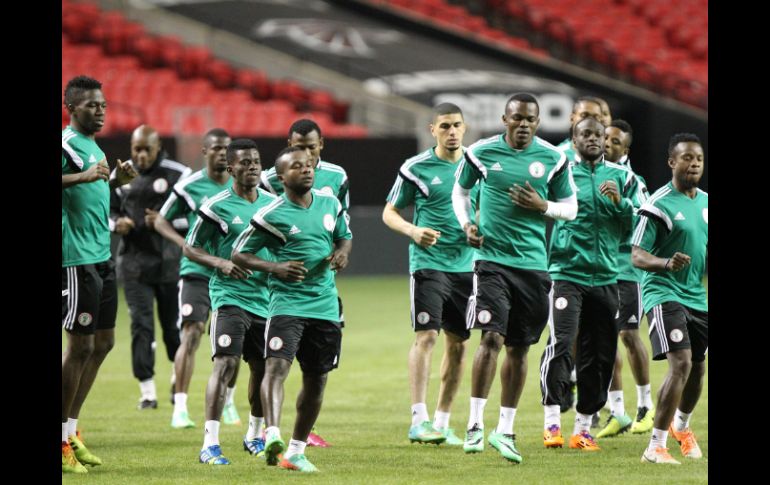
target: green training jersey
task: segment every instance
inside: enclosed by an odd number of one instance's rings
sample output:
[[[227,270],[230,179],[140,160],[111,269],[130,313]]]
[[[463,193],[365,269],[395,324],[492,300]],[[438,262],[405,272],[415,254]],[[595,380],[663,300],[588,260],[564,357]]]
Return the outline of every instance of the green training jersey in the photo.
[[[572,144],[572,138],[568,137],[555,147],[563,153],[564,153],[568,161],[572,161],[580,159]]]
[[[110,245],[109,206],[110,198],[109,183],[103,179],[88,183],[81,183],[62,189],[62,267],[101,263],[111,258]],[[99,163],[106,164],[105,155],[94,140],[76,131],[71,125],[62,130],[62,176],[83,172]]]
[[[258,210],[274,201],[277,197],[261,189],[257,189],[258,197],[253,203],[237,195],[232,186],[210,198],[199,210],[197,218],[187,234],[186,242],[191,246],[199,248],[210,248],[212,255],[230,260],[233,243],[240,233],[249,226],[249,221]],[[235,279],[225,275],[219,270],[215,270],[209,282],[209,292],[213,311],[224,305],[233,305],[265,318],[268,313],[269,296],[266,273],[255,271],[246,279]],[[269,261],[270,256],[267,248],[256,253],[258,257]]]
[[[618,164],[605,161],[603,157],[594,165],[584,161],[568,161],[576,188],[579,209],[576,218],[570,221],[557,220],[554,225],[549,248],[549,272],[553,280],[563,280],[586,286],[602,286],[616,283],[618,272],[617,260],[619,247],[631,228],[638,184],[633,173]],[[601,194],[599,188],[605,181],[613,181],[617,186],[622,199],[617,205],[608,197]]]
[[[522,150],[513,149],[505,142],[504,133],[478,141],[469,147],[458,170],[457,184],[466,189],[471,189],[477,180],[481,179],[479,199],[479,234],[484,236],[483,246],[474,253],[474,260],[485,260],[516,268],[543,271],[547,270],[546,239],[546,216],[536,211],[519,207],[512,202],[508,190],[515,184],[524,187],[526,180],[543,199],[553,198],[558,201],[568,199],[574,196],[571,171],[564,155],[549,143],[535,136],[529,146]]]
[[[198,210],[213,196],[232,186],[232,178],[228,179],[224,184],[218,184],[208,176],[207,169],[203,168],[180,180],[175,184],[171,193],[159,212],[168,222],[181,217],[187,217],[188,225],[193,226]],[[180,276],[195,274],[209,279],[213,274],[213,269],[194,262],[183,255],[180,264]],[[213,254],[209,247],[204,247],[209,253]]]
[[[638,187],[636,200],[633,200],[634,204],[634,215],[632,227],[628,232],[627,236],[621,244],[619,249],[617,261],[618,265],[618,280],[640,283],[643,273],[641,269],[634,267],[631,261],[631,239],[633,235],[633,229],[639,221],[638,210],[641,206],[649,197],[649,195],[645,180],[637,174],[635,174],[638,183]],[[624,155],[617,163],[623,166],[627,169],[633,172],[628,157]]]
[[[409,247],[410,274],[423,268],[449,272],[473,272],[473,249],[466,243],[466,237],[455,216],[452,206],[451,195],[457,169],[459,164],[440,159],[436,154],[434,147],[406,160],[400,168],[399,173],[387,199],[395,208],[402,209],[414,203],[415,207],[413,222],[416,226],[431,228],[442,233],[435,245],[427,248],[422,247],[411,240]],[[474,203],[478,191],[478,183],[471,192],[471,199]],[[471,208],[475,213],[475,202]]]
[[[338,294],[329,262],[325,259],[333,253],[335,241],[352,238],[341,203],[336,198],[318,190],[312,189],[312,201],[309,207],[305,208],[290,201],[284,194],[256,213],[252,218],[249,227],[241,233],[234,245],[235,251],[256,254],[265,247],[270,249],[274,261],[302,261],[308,271],[301,282],[285,282],[271,273],[268,278],[270,297],[268,316],[284,315],[327,320],[339,324]]]
[[[327,194],[337,197],[346,212],[349,208],[349,183],[347,173],[341,166],[321,160],[320,159],[315,169],[315,175],[313,187]],[[283,194],[284,190],[283,184],[279,181],[274,166],[262,173],[262,178],[263,184],[273,193],[277,195]]]
[[[665,271],[661,272],[644,272],[641,285],[644,311],[649,312],[651,308],[664,302],[675,301],[695,310],[708,311],[708,306],[705,289],[702,280],[705,270],[708,242],[708,193],[696,188],[696,195],[693,199],[675,189],[671,181],[652,194],[639,211],[639,220],[633,235],[632,244],[639,247],[656,256],[669,259],[677,250],[691,257],[691,263],[678,272]]]

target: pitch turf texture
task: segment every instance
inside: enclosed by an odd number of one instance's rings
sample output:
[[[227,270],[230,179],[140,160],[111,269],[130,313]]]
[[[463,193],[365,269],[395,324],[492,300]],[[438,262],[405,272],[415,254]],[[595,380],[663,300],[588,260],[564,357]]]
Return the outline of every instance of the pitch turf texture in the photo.
[[[89,469],[88,477],[62,476],[63,483],[148,484],[182,483],[186,484],[284,483],[365,484],[469,483],[560,483],[593,484],[706,483],[708,478],[708,372],[701,399],[691,421],[705,457],[697,461],[683,459],[675,441],[670,436],[668,442],[672,455],[684,463],[680,467],[639,463],[650,435],[626,435],[598,440],[602,450],[594,453],[565,449],[544,449],[542,442],[543,415],[539,387],[539,360],[549,332],[546,328],[538,344],[531,347],[526,385],[518,408],[514,429],[524,462],[516,466],[504,460],[487,442],[483,454],[465,455],[460,447],[410,444],[406,436],[411,421],[407,371],[407,354],[414,337],[409,322],[409,285],[407,277],[340,277],[337,283],[344,302],[347,325],[344,329],[340,368],[331,372],[316,430],[334,446],[326,449],[308,448],[305,453],[321,472],[312,476],[267,466],[263,460],[250,456],[241,448],[249,413],[247,398],[248,367],[242,365],[236,391],[236,402],[243,426],[221,425],[220,440],[225,455],[233,462],[230,466],[210,466],[197,463],[203,436],[204,389],[211,370],[208,339],[201,341],[187,405],[197,428],[180,430],[170,428],[172,407],[169,398],[171,363],[167,361],[157,323],[156,378],[160,408],[137,411],[139,388],[131,373],[129,316],[121,287],[115,347],[106,360],[81,414],[80,425],[89,448],[103,459],[105,465]],[[463,438],[469,411],[470,371],[480,332],[472,332],[462,383],[453,407],[450,426]],[[295,416],[295,400],[300,382],[300,370],[295,362],[287,382],[281,430],[288,444]],[[441,336],[433,354],[428,402],[431,419],[436,405],[443,340]],[[498,371],[485,411],[486,434],[498,423],[500,387]],[[623,378],[626,413],[635,413],[636,389],[628,364],[624,358]],[[653,393],[657,393],[666,369],[665,362],[651,362],[650,370]],[[564,432],[572,433],[574,410],[561,415]],[[649,349],[646,320],[642,327],[643,340]],[[602,425],[609,412],[602,409]]]

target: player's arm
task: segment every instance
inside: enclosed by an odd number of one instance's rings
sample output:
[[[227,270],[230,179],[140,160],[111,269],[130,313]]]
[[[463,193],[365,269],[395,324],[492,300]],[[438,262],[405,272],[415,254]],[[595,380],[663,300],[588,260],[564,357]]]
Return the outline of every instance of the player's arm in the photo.
[[[650,253],[638,246],[632,246],[632,264],[636,267],[649,272],[676,272],[681,270],[690,264],[691,257],[681,252],[676,252],[669,258],[661,258]]]
[[[90,183],[100,180],[109,181],[109,167],[105,159],[90,166],[87,170],[81,171],[78,165],[72,159],[76,155],[72,155],[67,151],[62,149],[62,170],[64,171],[67,167],[75,173],[62,173],[62,189],[83,183]]]
[[[278,262],[268,261],[258,257],[256,253],[263,248],[269,245],[268,237],[259,230],[252,219],[250,225],[241,233],[233,244],[231,259],[236,265],[250,270],[273,274],[280,279],[291,282],[302,282],[308,270],[302,261],[290,261]]]
[[[134,168],[130,161],[123,162],[119,159],[117,159],[116,167],[114,171],[115,177],[110,179],[109,183],[111,188],[116,188],[131,182],[138,174]]]
[[[399,210],[391,203],[387,202],[383,210],[382,217],[383,222],[392,230],[411,238],[414,242],[422,247],[429,247],[436,244],[441,234],[439,231],[426,227],[417,226],[405,220],[400,214]]]
[[[173,190],[161,209],[153,219],[152,224],[153,229],[166,239],[174,243],[184,250],[185,240],[175,228],[177,219],[183,219],[185,214],[192,209],[185,203],[183,198],[179,197]],[[173,219],[174,225],[168,221]],[[187,224],[186,219],[184,219],[184,224]],[[153,214],[146,214],[150,216]]]
[[[670,231],[666,213],[648,203],[643,205],[639,212],[640,217],[631,240],[632,248],[632,265],[648,272],[658,272],[679,271],[690,264],[690,257],[684,253],[676,252],[669,257],[661,257],[654,254],[654,248],[659,247],[659,240],[665,236],[667,230]]]
[[[524,208],[538,211],[545,216],[558,220],[572,221],[577,217],[578,205],[574,181],[571,168],[562,152],[560,159],[556,166],[554,174],[548,184],[550,192],[556,200],[543,200],[527,181],[523,187],[516,185],[509,190],[509,194],[513,203]]]
[[[252,273],[250,270],[239,267],[233,261],[212,255],[203,248],[204,242],[209,241],[221,242],[221,238],[218,237],[216,224],[200,213],[196,219],[185,240],[183,247],[183,254],[189,259],[202,265],[216,269],[220,271],[225,275],[237,279],[245,279]]]
[[[338,206],[338,213],[333,234],[335,248],[332,254],[327,258],[330,262],[330,269],[334,271],[338,271],[347,267],[349,259],[349,255],[352,249],[352,233],[349,228],[348,224],[348,220],[345,216],[345,212],[340,203]]]
[[[469,164],[470,151],[466,151],[465,158],[462,159],[458,167],[457,174],[451,197],[453,210],[460,225],[465,233],[468,244],[475,248],[479,248],[483,245],[484,236],[478,234],[479,227],[472,222],[471,215],[472,208],[471,199],[471,190],[482,175],[479,169],[480,163],[476,165],[473,160]]]

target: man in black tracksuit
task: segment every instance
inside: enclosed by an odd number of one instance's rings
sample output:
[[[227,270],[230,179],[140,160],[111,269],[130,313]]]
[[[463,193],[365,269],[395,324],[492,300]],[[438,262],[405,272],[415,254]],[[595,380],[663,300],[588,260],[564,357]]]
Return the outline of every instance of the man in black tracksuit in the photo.
[[[126,300],[131,317],[132,353],[132,367],[134,376],[139,380],[141,393],[139,409],[157,408],[157,395],[153,379],[155,358],[154,317],[153,301],[157,299],[158,311],[168,360],[172,362],[180,342],[178,323],[177,285],[181,252],[178,246],[169,242],[153,230],[154,214],[148,214],[148,209],[157,213],[178,180],[190,173],[190,169],[181,163],[167,159],[161,151],[160,140],[157,131],[146,125],[141,125],[133,132],[131,140],[132,164],[139,174],[132,182],[115,189],[111,195],[110,225],[113,231],[121,236],[119,268],[122,275]],[[174,221],[174,227],[183,232],[187,230],[187,220]]]

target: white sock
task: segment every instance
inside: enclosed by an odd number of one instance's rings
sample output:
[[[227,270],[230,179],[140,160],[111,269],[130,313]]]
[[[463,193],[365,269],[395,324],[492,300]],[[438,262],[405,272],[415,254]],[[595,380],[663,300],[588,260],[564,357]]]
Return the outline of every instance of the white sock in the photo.
[[[284,458],[288,458],[294,455],[300,454],[304,454],[305,449],[307,442],[291,439],[288,446],[286,453],[284,454]]]
[[[504,407],[501,406],[498,424],[496,430],[497,433],[509,434],[513,434],[513,428],[514,420],[516,412],[516,408]]]
[[[484,407],[488,399],[471,397],[470,400],[470,414],[467,429],[471,429],[475,423],[479,428],[483,429],[484,427],[483,417],[484,413]]]
[[[62,441],[63,443],[68,442],[68,422],[62,422],[61,425],[61,429]]]
[[[677,409],[675,413],[674,420],[673,419],[674,429],[678,432],[683,431],[689,427],[689,423],[690,417],[692,413],[684,413]]]
[[[449,427],[450,413],[448,412],[442,412],[437,409],[434,414],[434,420],[433,425],[436,430],[445,429]]]
[[[188,397],[187,393],[174,393],[174,413],[184,412],[188,412],[187,405],[187,401]]]
[[[213,420],[206,420],[204,426],[204,438],[203,449],[207,448],[214,445],[219,445],[219,434],[220,422]]]
[[[233,404],[233,398],[235,390],[235,386],[231,387],[226,388],[225,405]]]
[[[412,426],[418,425],[425,421],[429,421],[429,417],[426,404],[424,403],[417,403],[411,405],[412,421]]]
[[[667,448],[666,444],[668,432],[667,430],[661,430],[653,427],[651,438],[647,449],[653,451],[657,448]]]
[[[590,432],[590,427],[592,419],[592,415],[584,414],[576,412],[574,426],[572,435],[581,434],[583,431]]]
[[[259,437],[261,433],[264,426],[264,417],[255,417],[251,415],[249,417],[249,424],[246,439],[250,441],[255,439]]]
[[[548,429],[550,426],[555,425],[560,427],[560,405],[544,405],[544,429]]]
[[[617,391],[609,391],[609,395],[608,399],[610,404],[610,409],[611,415],[616,416],[621,416],[625,415],[624,404],[624,398],[622,389]]]
[[[276,426],[269,426],[271,427],[266,427],[264,431],[266,436],[269,434],[274,433],[276,433],[280,438],[280,429]]]
[[[78,418],[68,418],[67,425],[67,434],[70,435],[74,435],[76,434]]]
[[[651,396],[651,388],[650,383],[646,385],[640,386],[637,385],[637,407],[646,407],[649,409],[653,409],[653,402]]]
[[[151,378],[144,381],[140,381],[139,384],[142,400],[157,400],[157,396],[155,384],[153,378]]]

